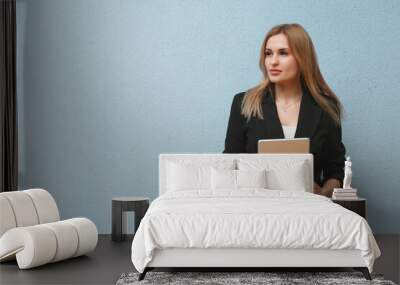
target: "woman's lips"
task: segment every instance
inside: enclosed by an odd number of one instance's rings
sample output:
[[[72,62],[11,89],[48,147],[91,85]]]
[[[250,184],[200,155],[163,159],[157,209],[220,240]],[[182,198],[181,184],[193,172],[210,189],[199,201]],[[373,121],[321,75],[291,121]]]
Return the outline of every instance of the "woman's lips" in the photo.
[[[269,70],[270,74],[273,75],[278,75],[283,71],[279,70]]]

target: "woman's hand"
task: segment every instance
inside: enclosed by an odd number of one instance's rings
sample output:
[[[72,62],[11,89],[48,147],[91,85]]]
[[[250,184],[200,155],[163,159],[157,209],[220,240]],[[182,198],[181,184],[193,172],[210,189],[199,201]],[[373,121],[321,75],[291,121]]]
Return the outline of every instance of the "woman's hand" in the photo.
[[[319,194],[319,195],[323,194],[321,192],[322,188],[316,183],[314,181],[314,189],[313,193],[315,194]]]
[[[329,198],[332,196],[333,188],[339,188],[341,187],[341,183],[339,180],[335,179],[327,179],[329,180],[325,181],[324,185],[321,187],[316,183],[314,181],[314,194],[324,195],[325,196]]]

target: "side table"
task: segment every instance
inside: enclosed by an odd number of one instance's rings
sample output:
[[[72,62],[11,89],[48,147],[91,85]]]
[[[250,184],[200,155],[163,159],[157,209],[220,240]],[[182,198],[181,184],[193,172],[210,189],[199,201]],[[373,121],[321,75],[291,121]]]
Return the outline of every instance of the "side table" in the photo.
[[[135,221],[134,234],[137,229],[149,206],[149,198],[143,197],[118,197],[112,199],[112,241],[121,241],[126,239],[126,226],[127,228],[126,212],[133,211],[135,212]]]
[[[341,206],[354,212],[366,219],[366,199],[364,198],[357,198],[350,200],[330,199],[335,203],[341,205]]]

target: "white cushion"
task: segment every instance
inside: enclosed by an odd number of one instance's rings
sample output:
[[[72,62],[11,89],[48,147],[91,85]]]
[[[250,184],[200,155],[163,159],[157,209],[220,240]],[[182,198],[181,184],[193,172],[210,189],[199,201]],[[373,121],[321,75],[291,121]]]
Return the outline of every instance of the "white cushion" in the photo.
[[[17,226],[16,221],[13,210],[10,203],[6,197],[0,194],[0,237],[7,231]]]
[[[42,265],[50,262],[54,262],[73,257],[79,256],[87,253],[91,251],[96,247],[98,239],[98,235],[96,227],[91,221],[85,218],[76,218],[63,221],[26,227],[20,227],[14,228],[6,232],[0,239],[0,261],[7,260],[15,256],[20,269],[26,269]]]
[[[212,190],[225,189],[237,189],[236,170],[224,169],[220,169],[212,168],[211,171],[211,188]]]
[[[267,181],[266,171],[265,169],[257,170],[242,170],[238,169],[240,170],[236,170],[237,176],[237,187],[240,188],[267,188],[268,180]]]
[[[29,195],[33,202],[39,219],[39,224],[55,222],[60,220],[59,212],[55,201],[51,194],[47,191],[43,189],[28,189],[21,192]]]
[[[2,219],[0,219],[0,237],[8,230],[15,227],[28,226],[45,223],[59,221],[59,212],[55,201],[49,192],[43,189],[28,189],[30,190],[18,191],[13,191],[0,193],[0,212]]]
[[[72,225],[73,225],[79,236],[79,240],[78,247],[73,257],[79,256],[87,253],[95,249],[98,241],[98,234],[97,229],[94,223],[90,220],[86,218],[74,218],[63,221]]]
[[[238,190],[242,188],[266,188],[267,184],[266,172],[264,169],[260,170],[239,170],[219,169],[211,168],[211,189],[214,190],[224,189],[225,190],[229,189],[232,190]]]
[[[303,160],[282,160],[276,161],[269,159],[238,159],[238,170],[260,170],[265,169],[267,172],[267,188],[275,190],[302,191],[306,191],[313,188],[310,185],[310,168],[307,162]]]
[[[57,241],[57,249],[55,255],[51,261],[51,262],[55,262],[69,258],[74,256],[77,251],[78,247],[79,239],[78,233],[72,225],[65,221],[60,221],[58,222],[43,224],[44,227],[50,228],[55,237]]]
[[[16,256],[17,262],[20,269],[26,269],[42,265],[51,262],[51,261],[55,255],[57,248],[57,240],[51,229],[47,228],[42,225],[34,225],[36,226],[20,227],[14,228],[6,232],[0,239],[0,260],[7,260]]]
[[[35,225],[39,223],[38,216],[34,205],[32,200],[29,195],[28,195],[22,191],[13,191],[9,192],[4,192],[0,194],[7,199],[10,204],[14,214],[17,227]]]
[[[200,190],[211,190],[211,168],[222,169],[234,169],[235,165],[235,161],[218,161],[206,160],[182,161],[177,160],[173,161],[167,161],[167,191],[180,191],[197,189]]]

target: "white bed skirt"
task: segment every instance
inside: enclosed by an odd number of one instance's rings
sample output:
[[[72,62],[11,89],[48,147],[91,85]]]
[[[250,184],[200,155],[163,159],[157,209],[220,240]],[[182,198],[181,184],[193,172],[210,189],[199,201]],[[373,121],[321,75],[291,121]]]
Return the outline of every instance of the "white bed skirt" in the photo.
[[[147,267],[366,267],[366,263],[361,256],[360,250],[340,250],[318,249],[240,249],[236,248],[232,249],[216,249],[212,248],[208,249],[186,248],[184,249],[178,248],[162,249],[155,249],[153,258],[147,265]]]

